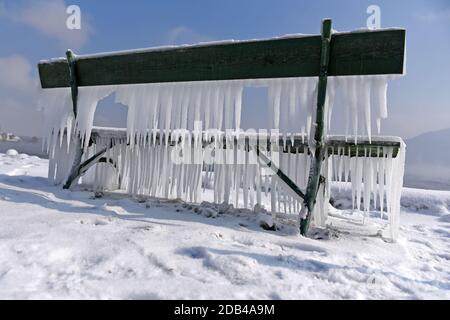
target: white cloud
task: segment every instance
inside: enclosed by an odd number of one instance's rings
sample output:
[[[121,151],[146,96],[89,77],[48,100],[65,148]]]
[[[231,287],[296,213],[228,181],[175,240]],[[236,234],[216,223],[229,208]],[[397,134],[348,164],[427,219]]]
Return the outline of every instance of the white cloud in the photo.
[[[30,63],[27,59],[20,55],[13,55],[8,57],[0,57],[0,89],[11,89],[16,90],[22,92],[31,92],[35,90],[36,84],[36,80],[32,78],[31,71],[32,71],[32,67]]]
[[[180,44],[192,44],[201,42],[205,42],[212,41],[213,38],[200,34],[188,27],[182,26],[178,26],[168,31],[166,37],[166,43],[169,44],[179,45]]]
[[[51,38],[58,40],[64,48],[70,47],[77,49],[83,46],[88,41],[89,35],[93,30],[86,16],[83,12],[83,8],[81,8],[81,30],[69,30],[66,25],[66,21],[69,16],[66,12],[67,6],[64,0],[37,0],[30,2],[20,2],[21,6],[7,7],[4,6],[1,15],[3,17],[20,24],[26,25]]]

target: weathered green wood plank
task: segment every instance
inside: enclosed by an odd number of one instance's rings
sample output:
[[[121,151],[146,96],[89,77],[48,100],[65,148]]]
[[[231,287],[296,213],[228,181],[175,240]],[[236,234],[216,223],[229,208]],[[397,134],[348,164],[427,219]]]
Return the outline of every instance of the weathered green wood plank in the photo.
[[[401,138],[395,137],[373,137],[369,143],[368,138],[358,137],[358,143],[351,141],[346,141],[344,136],[333,136],[328,138],[326,143],[328,150],[328,155],[332,154],[337,155],[341,154],[346,156],[355,157],[383,157],[383,147],[392,147],[393,153],[393,158],[396,158],[403,142]]]
[[[321,36],[305,36],[253,41],[235,42],[161,49],[145,50],[77,57],[77,86],[114,85],[140,83],[246,79],[296,77],[319,76]],[[332,35],[329,76],[376,74],[403,74],[405,42],[405,30],[399,29],[388,30],[370,31],[336,34]],[[67,62],[63,59],[42,62],[38,65],[42,88],[69,87],[69,75]]]
[[[398,152],[401,146],[402,140],[397,137],[372,137],[371,143],[367,137],[359,137],[357,145],[353,140],[346,141],[345,136],[328,136],[326,142],[327,154],[363,157],[367,155],[371,157],[383,157],[383,147],[393,147],[393,158],[397,157]],[[298,135],[286,141],[286,146],[282,137],[276,138],[272,138],[266,135],[251,136],[242,134],[240,144],[244,144],[246,149],[252,149],[257,145],[264,150],[275,149],[276,147],[272,144],[277,144],[279,152],[288,153],[300,153],[309,152],[309,148],[307,142],[309,138]],[[127,137],[126,129],[94,127],[92,131],[91,138],[93,140],[100,138],[112,139],[126,143]],[[205,138],[207,134],[203,133],[202,138],[203,145],[214,144],[214,139],[209,133],[207,141]],[[157,133],[155,140],[157,144],[165,140],[164,134]],[[223,137],[223,146],[225,149],[230,141]],[[179,142],[173,140],[169,134],[169,141],[172,146]],[[152,138],[150,134],[146,138],[146,142],[152,142]],[[237,139],[234,139],[233,144],[237,144]]]
[[[342,33],[332,37],[330,48],[331,52],[328,72],[328,76],[360,75],[393,74],[401,74],[404,72],[406,31],[401,29],[388,29],[383,31],[356,32],[350,33]]]

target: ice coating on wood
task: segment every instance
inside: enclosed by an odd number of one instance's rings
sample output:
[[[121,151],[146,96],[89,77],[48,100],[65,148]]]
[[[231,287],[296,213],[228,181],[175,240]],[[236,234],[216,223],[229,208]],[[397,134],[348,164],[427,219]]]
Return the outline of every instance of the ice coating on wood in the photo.
[[[38,109],[42,112],[44,120],[44,125],[47,130],[46,134],[44,137],[44,143],[43,147],[46,147],[47,152],[51,153],[51,145],[57,143],[59,136],[59,132],[72,127],[73,112],[72,107],[71,92],[69,88],[57,88],[59,89],[41,90],[41,92],[38,103]],[[58,144],[62,144],[61,139]]]
[[[329,177],[338,182],[344,181],[345,182],[350,181],[352,185],[352,205],[355,210],[360,210],[364,212],[363,218],[372,211],[379,211],[381,219],[388,220],[390,227],[385,236],[395,239],[397,235],[400,210],[400,202],[401,192],[403,185],[403,180],[406,146],[402,140],[400,144],[400,149],[397,156],[393,158],[393,147],[379,147],[379,157],[351,157],[344,155],[346,150],[341,150],[336,154],[329,157],[328,163],[333,165],[332,172]],[[367,149],[361,147],[364,152],[368,153]]]
[[[86,150],[89,143],[90,138],[93,125],[95,111],[97,106],[98,102],[108,96],[114,92],[115,88],[114,86],[97,86],[99,87],[83,88],[79,88],[78,95],[78,103],[77,116],[75,120],[75,134],[81,138],[82,145],[84,146],[84,150]],[[72,132],[69,129],[68,132]]]
[[[233,147],[230,151],[221,147],[216,148],[212,145],[206,148],[199,163],[191,163],[168,161],[166,154],[172,155],[177,154],[181,150],[176,146],[161,144],[148,144],[144,146],[128,148],[126,139],[95,138],[95,144],[88,148],[87,158],[110,144],[113,140],[113,146],[105,156],[110,162],[109,167],[102,163],[95,166],[82,178],[84,183],[92,185],[99,190],[119,188],[133,195],[144,195],[170,199],[179,199],[190,202],[202,202],[202,188],[212,188],[214,192],[214,202],[221,204],[230,204],[236,207],[254,210],[266,207],[269,202],[274,205],[274,214],[281,212],[291,214],[297,214],[302,205],[301,199],[285,186],[280,179],[257,160],[256,153],[244,150],[243,145]],[[301,188],[306,187],[308,176],[310,159],[307,154],[299,153],[280,153],[279,168],[290,174],[297,185]],[[316,211],[321,218],[316,218],[315,222],[324,225],[327,210],[321,210]],[[227,152],[232,161],[237,160],[238,164],[226,163]],[[191,144],[183,153],[193,152],[195,148]],[[208,154],[214,150],[214,155]],[[325,196],[328,200],[329,192]],[[212,163],[216,161],[221,163]]]
[[[53,184],[57,185],[61,184],[65,182],[69,174],[73,161],[75,154],[75,148],[69,148],[69,145],[67,139],[63,139],[61,143],[59,143],[59,139],[50,145],[49,156],[49,167],[48,174],[49,182]]]
[[[240,128],[242,104],[242,94],[245,87],[268,87],[268,100],[269,128],[278,129],[286,136],[294,134],[303,134],[308,137],[313,137],[313,128],[317,99],[317,78],[307,78],[262,79],[254,80],[211,81],[145,84],[114,86],[79,87],[78,112],[75,127],[83,142],[89,140],[96,106],[99,100],[115,92],[117,102],[128,106],[127,128],[130,145],[146,143],[148,133],[167,132],[177,129],[193,130],[195,121],[201,121],[204,130],[211,129],[223,130]],[[393,76],[346,76],[344,77],[329,77],[326,104],[326,122],[330,128],[335,97],[339,97],[341,104],[334,112],[342,112],[349,115],[344,126],[351,128],[352,136],[363,135],[372,136],[372,118],[374,114],[379,132],[381,120],[387,117],[387,105],[386,101],[387,83]],[[73,115],[70,111],[70,89],[44,89],[42,105],[46,111],[47,127],[50,132],[58,132],[65,127],[71,127]]]
[[[213,187],[215,201],[249,209],[259,208],[268,203],[272,212],[299,213],[303,202],[274,175],[256,161],[256,155],[242,144],[225,149],[221,143],[226,129],[233,131],[232,140],[244,131],[240,130],[243,90],[247,87],[268,87],[268,105],[260,111],[268,113],[270,129],[279,129],[284,140],[283,148],[293,142],[293,134],[302,135],[312,150],[313,144],[318,79],[314,78],[297,78],[188,82],[90,87],[79,88],[77,119],[73,117],[71,96],[69,88],[44,90],[40,104],[44,110],[49,134],[46,140],[50,155],[49,179],[55,184],[63,183],[68,176],[74,153],[70,145],[71,137],[80,137],[85,152],[84,159],[105,147],[113,146],[106,154],[103,162],[94,166],[82,180],[98,188],[118,188],[126,190],[131,194],[181,199],[192,202],[201,202],[202,187]],[[394,230],[398,220],[398,208],[404,151],[393,160],[391,151],[382,149],[384,157],[377,158],[330,155],[324,163],[321,174],[328,180],[352,182],[354,209],[370,210],[370,199],[387,213]],[[333,112],[347,114],[345,126],[357,142],[358,135],[365,135],[371,141],[373,117],[379,132],[381,120],[387,117],[386,91],[388,82],[393,76],[348,76],[344,77],[329,77],[325,107],[326,132],[330,129]],[[100,100],[113,93],[117,102],[128,106],[126,138],[95,138],[92,145],[91,133],[96,106]],[[308,178],[310,158],[308,154],[279,152],[279,167],[304,191]],[[329,184],[320,185],[313,223],[323,226],[326,221],[330,193]],[[198,163],[172,162],[172,155],[181,153],[197,157]],[[239,164],[218,164],[208,160],[219,157],[239,160]]]
[[[376,121],[377,134],[380,134],[381,128],[381,120],[386,119],[388,115],[387,98],[387,90],[388,82],[399,77],[394,75],[373,75],[369,76],[350,76],[330,77],[328,86],[329,108],[329,112],[331,112],[334,100],[339,101],[339,108],[333,112],[342,112],[345,116],[345,136],[351,134],[357,143],[357,135],[367,136],[370,141],[372,134],[372,119]]]

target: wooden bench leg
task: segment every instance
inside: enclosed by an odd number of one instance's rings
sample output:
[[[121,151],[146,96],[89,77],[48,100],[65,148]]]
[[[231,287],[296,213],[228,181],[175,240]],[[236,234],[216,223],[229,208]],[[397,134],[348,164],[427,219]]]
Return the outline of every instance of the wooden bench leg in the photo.
[[[262,153],[261,153],[259,148],[257,146],[256,149],[256,153],[259,158],[263,161],[263,163],[275,173],[281,181],[285,183],[289,189],[290,189],[299,197],[303,200],[305,200],[305,195],[295,183],[294,181],[293,181],[280,169],[268,158]]]
[[[90,158],[81,163],[83,152],[82,148],[78,148],[75,157],[71,172],[63,188],[66,189],[70,189],[74,182],[75,182],[91,167],[95,164],[101,159],[108,149],[107,146]],[[78,143],[77,147],[82,145],[80,141],[78,146]]]

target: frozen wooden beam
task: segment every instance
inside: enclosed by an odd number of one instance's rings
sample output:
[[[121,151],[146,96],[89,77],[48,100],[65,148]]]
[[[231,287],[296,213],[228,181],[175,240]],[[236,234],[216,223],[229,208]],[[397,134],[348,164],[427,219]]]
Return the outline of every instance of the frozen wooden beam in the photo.
[[[383,147],[393,147],[393,158],[397,157],[398,153],[403,142],[402,138],[388,136],[376,137],[378,136],[372,137],[371,141],[366,137],[358,137],[356,144],[353,137],[346,140],[345,136],[329,136],[326,143],[328,150],[328,154],[333,154],[338,155],[340,148],[344,155],[352,157],[383,157]]]
[[[77,83],[79,87],[87,86],[169,82],[273,78],[300,77],[319,77],[321,44],[321,35],[314,36],[294,36],[264,40],[223,42],[188,46],[147,49],[91,55],[77,56],[76,63],[76,71]],[[332,34],[328,76],[395,74],[402,74],[404,70],[405,29],[387,29],[374,31],[362,31]],[[40,62],[38,66],[42,88],[68,87],[70,77],[66,59],[62,58]]]
[[[337,135],[332,135],[327,137],[325,142],[327,149],[329,155],[333,154],[338,155],[339,149],[343,155],[354,157],[354,156],[363,157],[366,155],[370,157],[379,157],[383,156],[382,151],[383,147],[393,147],[393,157],[396,157],[401,146],[402,139],[398,137],[372,137],[371,143],[367,137],[358,137],[358,143],[355,145],[354,138],[346,140],[345,136]],[[292,141],[289,136],[285,144],[281,136],[273,138],[263,135],[247,135],[243,134],[241,143],[247,146],[256,144],[263,148],[271,148],[274,142],[277,144],[279,152],[288,153],[300,153],[309,152],[309,148],[307,142],[309,138],[296,135]],[[127,142],[127,134],[126,129],[116,128],[94,127],[90,138],[94,141],[98,138],[114,139],[118,142]],[[156,133],[156,143],[160,143],[160,141],[165,141],[164,134]],[[208,141],[202,138],[203,145],[214,143],[214,139],[210,133]],[[179,142],[173,140],[169,135],[169,141],[172,146]],[[147,135],[146,140],[152,142],[151,135]],[[224,138],[223,145],[226,149],[227,142]],[[203,131],[202,136],[203,137],[207,136]],[[237,144],[237,138],[233,143]]]

